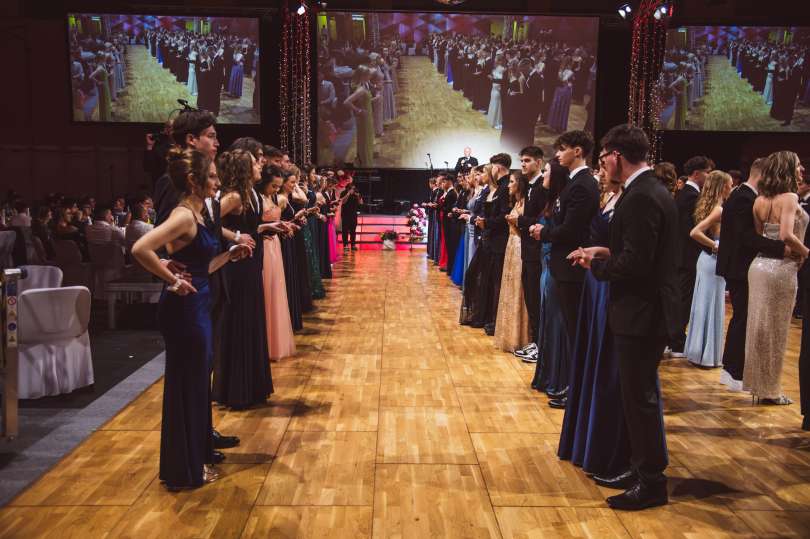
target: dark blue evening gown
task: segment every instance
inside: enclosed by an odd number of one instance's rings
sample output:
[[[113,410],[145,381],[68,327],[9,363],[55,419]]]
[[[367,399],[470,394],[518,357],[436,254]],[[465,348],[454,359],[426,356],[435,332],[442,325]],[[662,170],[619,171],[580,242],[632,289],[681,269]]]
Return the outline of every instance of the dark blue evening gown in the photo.
[[[541,303],[540,330],[538,334],[538,360],[532,386],[539,391],[551,393],[562,391],[567,383],[567,373],[569,366],[569,345],[555,281],[551,275],[549,267],[551,243],[544,243],[542,248],[543,258],[543,270],[541,274]],[[543,217],[538,221],[545,226],[552,226],[551,221]]]
[[[613,475],[621,473],[630,468],[630,447],[622,404],[617,360],[614,353],[611,333],[607,325],[607,309],[609,298],[609,283],[597,281],[589,270],[586,274],[580,305],[577,334],[574,344],[570,374],[570,385],[558,452],[559,457],[582,467],[585,472],[597,475]],[[610,211],[596,215],[591,226],[591,240],[593,245],[608,246]]]
[[[186,265],[197,293],[180,296],[163,289],[158,308],[158,322],[165,344],[165,371],[161,433],[159,478],[170,488],[198,487],[203,484],[203,465],[212,462],[213,450],[209,371],[213,357],[212,343],[211,300],[208,269],[210,261],[220,252],[220,244],[215,235],[204,226],[198,225],[196,236],[190,244],[172,255],[172,259]]]
[[[464,221],[464,226],[455,255],[453,266],[451,274],[451,279],[454,284],[461,287],[463,283],[465,270],[465,252],[467,248],[468,228]]]

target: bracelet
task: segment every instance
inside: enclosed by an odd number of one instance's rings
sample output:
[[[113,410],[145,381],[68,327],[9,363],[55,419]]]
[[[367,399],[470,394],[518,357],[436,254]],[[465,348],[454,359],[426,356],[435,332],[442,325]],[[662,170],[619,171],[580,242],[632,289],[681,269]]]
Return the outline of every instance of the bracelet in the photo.
[[[167,287],[167,291],[168,290],[172,292],[176,292],[178,290],[182,283],[182,279],[178,277],[176,277],[176,281],[171,285]]]
[[[238,243],[240,239],[241,235],[241,231],[236,231],[235,236],[235,243]]]

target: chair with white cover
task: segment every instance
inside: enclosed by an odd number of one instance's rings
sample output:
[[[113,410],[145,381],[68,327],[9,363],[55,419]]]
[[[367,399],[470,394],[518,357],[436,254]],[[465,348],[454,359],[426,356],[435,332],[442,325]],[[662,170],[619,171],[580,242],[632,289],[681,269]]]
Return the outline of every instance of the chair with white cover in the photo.
[[[20,267],[27,273],[25,278],[18,281],[18,295],[26,290],[48,288],[59,288],[62,286],[63,274],[62,270],[55,266],[35,265],[28,265]]]
[[[124,275],[125,265],[125,258],[121,245],[111,242],[104,243],[88,243],[88,250],[93,270],[94,278],[93,297],[97,299],[106,299],[106,283],[120,278]]]
[[[0,270],[13,267],[12,256],[16,240],[16,232],[12,231],[0,231]]]
[[[75,287],[32,289],[26,290],[18,296],[19,380],[19,398],[31,399],[68,393],[94,383],[92,356],[88,329],[91,307],[90,291],[85,287]]]
[[[56,265],[63,271],[63,284],[66,286],[84,286],[90,288],[92,285],[92,269],[91,265],[82,261],[82,255],[78,245],[74,240],[57,239],[52,243],[54,244],[55,258]]]

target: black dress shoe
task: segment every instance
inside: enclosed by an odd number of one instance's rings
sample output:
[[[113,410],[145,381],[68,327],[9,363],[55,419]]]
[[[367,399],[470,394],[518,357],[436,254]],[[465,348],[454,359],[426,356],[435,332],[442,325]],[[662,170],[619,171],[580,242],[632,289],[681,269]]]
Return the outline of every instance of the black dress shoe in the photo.
[[[489,336],[494,336],[495,332],[495,325],[493,324],[487,324],[484,326],[485,334]]]
[[[606,500],[608,504],[612,509],[633,511],[653,507],[664,505],[668,504],[668,497],[665,481],[654,485],[644,485],[638,480],[636,484],[622,494],[610,497]]]
[[[565,397],[561,399],[552,399],[548,401],[548,406],[555,409],[565,409],[567,404],[567,398]]]
[[[214,450],[212,456],[212,460],[211,464],[219,464],[223,462],[226,458],[225,454],[220,451]]]
[[[806,415],[803,417],[802,428],[802,429],[806,431],[810,431],[810,415]]]
[[[240,444],[240,439],[235,436],[225,436],[221,435],[217,430],[213,430],[213,444],[215,449],[225,449],[235,447]]]
[[[554,399],[563,399],[567,397],[568,387],[565,387],[565,388],[559,391],[555,392],[546,392],[549,398]]]
[[[604,487],[616,489],[627,489],[633,486],[637,481],[636,473],[632,470],[627,471],[618,475],[610,477],[600,476],[594,475],[593,478],[596,484]]]

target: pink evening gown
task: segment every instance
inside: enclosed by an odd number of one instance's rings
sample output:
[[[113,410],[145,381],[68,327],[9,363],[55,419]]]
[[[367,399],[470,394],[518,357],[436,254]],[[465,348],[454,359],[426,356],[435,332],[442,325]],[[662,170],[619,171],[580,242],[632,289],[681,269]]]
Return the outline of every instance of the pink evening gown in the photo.
[[[279,236],[264,236],[263,269],[263,276],[268,350],[271,361],[296,354],[296,348],[288,305],[284,269]],[[281,209],[265,196],[262,222],[279,221],[281,214]]]

